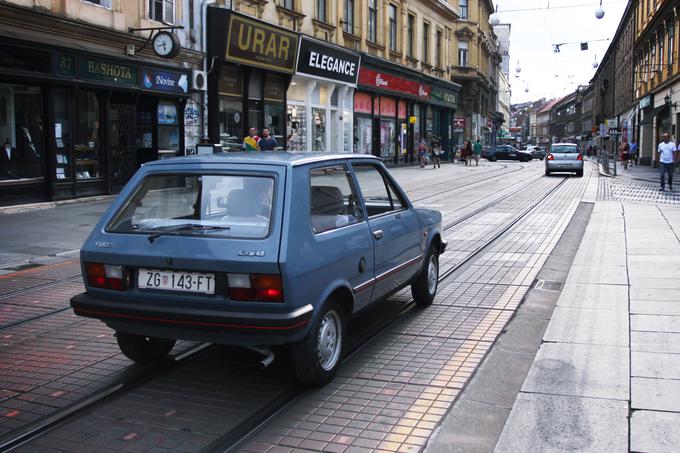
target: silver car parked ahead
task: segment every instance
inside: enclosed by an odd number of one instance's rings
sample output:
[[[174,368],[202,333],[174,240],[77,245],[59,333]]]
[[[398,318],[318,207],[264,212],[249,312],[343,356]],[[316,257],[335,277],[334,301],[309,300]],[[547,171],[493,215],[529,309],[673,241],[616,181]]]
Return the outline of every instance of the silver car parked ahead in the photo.
[[[579,148],[576,144],[566,143],[556,143],[551,146],[550,150],[545,159],[545,175],[548,176],[553,172],[574,172],[579,177],[583,176],[583,171],[584,167],[583,156]]]

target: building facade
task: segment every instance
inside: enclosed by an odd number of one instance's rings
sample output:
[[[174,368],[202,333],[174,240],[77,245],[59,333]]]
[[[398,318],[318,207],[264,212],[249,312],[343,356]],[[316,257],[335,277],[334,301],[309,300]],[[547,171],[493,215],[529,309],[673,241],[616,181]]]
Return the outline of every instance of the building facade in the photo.
[[[189,4],[180,0],[169,2],[131,2],[119,0],[68,0],[60,1],[0,0],[0,139],[9,149],[10,158],[0,165],[0,205],[57,200],[117,192],[143,162],[181,154],[201,136],[201,95],[192,92],[193,72],[203,68],[199,42],[192,33],[200,28],[198,11],[189,11]]]
[[[656,163],[658,159],[655,151],[663,133],[669,133],[677,143],[679,135],[680,113],[680,52],[679,48],[680,18],[680,5],[674,0],[640,0],[633,2],[633,12],[631,20],[634,24],[634,73],[630,75],[634,87],[633,92],[637,110],[637,126],[635,130],[639,136],[640,162],[645,163]]]

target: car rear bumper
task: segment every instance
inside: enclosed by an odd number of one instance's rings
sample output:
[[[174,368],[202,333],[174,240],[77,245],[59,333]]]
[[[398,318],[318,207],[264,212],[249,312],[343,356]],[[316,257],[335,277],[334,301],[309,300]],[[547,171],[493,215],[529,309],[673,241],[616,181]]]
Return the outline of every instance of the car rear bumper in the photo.
[[[299,341],[306,336],[314,309],[310,304],[281,312],[236,312],[210,308],[148,304],[142,301],[120,300],[112,300],[82,292],[71,299],[71,305],[76,315],[99,319],[116,331],[165,338],[205,341],[222,344],[245,345],[281,344]]]
[[[578,171],[582,171],[584,167],[583,165],[583,161],[546,161],[546,168],[551,171],[562,171],[569,172]]]

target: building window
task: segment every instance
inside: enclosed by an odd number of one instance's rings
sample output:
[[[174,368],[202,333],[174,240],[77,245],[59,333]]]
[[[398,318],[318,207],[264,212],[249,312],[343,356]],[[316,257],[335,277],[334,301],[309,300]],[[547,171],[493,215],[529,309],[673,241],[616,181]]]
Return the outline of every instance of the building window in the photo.
[[[468,1],[466,0],[460,0],[459,4],[460,8],[460,18],[466,20],[468,19]]]
[[[156,21],[168,23],[174,23],[174,12],[175,0],[149,0],[149,18]]]
[[[411,14],[408,15],[407,32],[407,48],[408,56],[414,58],[414,52],[415,30],[415,16]]]
[[[674,23],[670,21],[668,28],[668,61],[667,63],[670,71],[674,62],[675,47],[674,32]]]
[[[294,10],[294,0],[281,0],[281,6],[282,6],[287,9],[292,10]]]
[[[654,79],[656,71],[656,66],[657,62],[656,57],[656,42],[653,42],[651,46],[651,48],[650,67],[649,68],[651,72],[651,79]]]
[[[442,56],[442,31],[437,29],[436,34],[436,44],[435,42],[436,47],[435,48],[436,54],[435,56],[436,66],[440,68],[443,67]]]
[[[392,51],[397,51],[397,6],[392,4],[388,5],[389,19],[389,49]]]
[[[97,5],[110,9],[111,7],[112,0],[83,0],[85,3],[89,3]]]
[[[343,30],[348,33],[354,33],[354,0],[345,0],[344,17]]]
[[[660,32],[659,33],[659,47],[658,64],[656,70],[660,73],[662,72],[664,63],[664,52],[665,36],[663,31],[662,31]]]
[[[326,0],[317,0],[316,2],[317,6],[316,10],[317,14],[317,20],[324,22],[327,22],[326,11]]]
[[[368,0],[368,40],[373,42],[377,42],[377,0]]]
[[[464,41],[460,41],[458,44],[458,65],[463,67],[467,67],[468,65],[468,43]]]
[[[423,39],[422,60],[424,63],[429,64],[429,42],[430,24],[424,21],[423,26]]]

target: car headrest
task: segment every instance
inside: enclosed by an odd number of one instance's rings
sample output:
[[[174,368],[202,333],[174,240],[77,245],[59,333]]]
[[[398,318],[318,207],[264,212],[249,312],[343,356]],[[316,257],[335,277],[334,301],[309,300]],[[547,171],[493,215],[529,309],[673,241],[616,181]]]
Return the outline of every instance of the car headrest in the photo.
[[[311,214],[328,215],[333,215],[344,214],[345,207],[342,194],[339,188],[334,186],[312,186],[310,195],[311,199]]]

